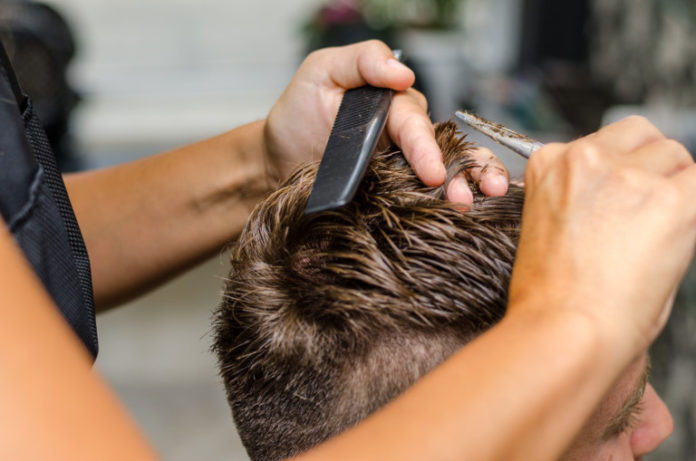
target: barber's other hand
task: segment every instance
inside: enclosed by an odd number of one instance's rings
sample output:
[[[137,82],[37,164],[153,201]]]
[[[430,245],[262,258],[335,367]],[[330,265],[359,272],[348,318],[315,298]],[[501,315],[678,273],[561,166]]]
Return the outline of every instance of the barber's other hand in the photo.
[[[510,304],[512,311],[519,306],[540,310],[572,310],[591,320],[610,342],[612,351],[616,347],[632,355],[645,349],[663,328],[669,315],[673,295],[692,257],[696,237],[696,167],[690,155],[682,145],[666,138],[644,118],[634,116],[603,128],[596,133],[567,144],[548,144],[531,158],[525,173],[526,198],[521,235],[510,290]]]
[[[367,84],[396,90],[387,123],[387,134],[399,145],[418,176],[426,185],[437,186],[447,179],[441,153],[435,140],[433,127],[427,115],[427,103],[423,95],[411,87],[415,78],[413,72],[395,59],[387,44],[373,40],[343,47],[327,48],[313,52],[305,60],[267,118],[265,133],[266,151],[276,175],[283,180],[299,163],[312,159],[318,159],[322,155],[345,90]],[[508,185],[507,173],[502,164],[488,152],[481,152],[482,162],[495,164],[495,168],[484,169],[486,173],[480,179],[480,187],[487,195],[504,195]],[[454,202],[469,204],[474,199],[465,179],[451,181],[448,187],[448,198]],[[475,178],[480,173],[480,169],[472,173]]]

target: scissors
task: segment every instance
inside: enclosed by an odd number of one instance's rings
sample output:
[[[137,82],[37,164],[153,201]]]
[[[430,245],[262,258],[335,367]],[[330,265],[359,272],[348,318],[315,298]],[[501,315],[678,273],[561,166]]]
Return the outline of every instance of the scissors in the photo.
[[[514,131],[500,124],[490,121],[470,112],[458,111],[454,114],[458,119],[505,147],[527,159],[535,152],[539,149],[545,145],[527,136]]]

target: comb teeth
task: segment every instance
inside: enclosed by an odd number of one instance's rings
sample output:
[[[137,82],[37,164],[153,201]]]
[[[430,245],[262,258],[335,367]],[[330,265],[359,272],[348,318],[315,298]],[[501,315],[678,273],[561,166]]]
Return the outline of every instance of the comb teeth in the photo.
[[[339,110],[336,120],[332,129],[332,134],[351,129],[368,123],[372,118],[380,102],[382,94],[385,90],[369,86],[346,92],[342,103],[349,107],[351,110]]]

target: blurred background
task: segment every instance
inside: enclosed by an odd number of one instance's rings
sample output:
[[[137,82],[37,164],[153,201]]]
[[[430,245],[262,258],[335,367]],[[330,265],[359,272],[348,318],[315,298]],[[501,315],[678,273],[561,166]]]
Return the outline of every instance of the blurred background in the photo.
[[[404,51],[417,76],[417,87],[428,96],[433,121],[447,120],[457,108],[469,109],[544,141],[568,141],[635,112],[646,116],[661,129],[696,153],[696,0],[268,0],[261,2],[233,0],[53,0],[42,3],[27,1],[0,1],[0,35],[15,65],[24,89],[32,96],[65,171],[112,165],[210,136],[266,115],[305,55],[315,48],[377,38]],[[98,317],[101,351],[96,366],[105,375],[165,460],[247,460],[238,440],[209,349],[210,314],[218,302],[227,263],[223,254],[140,300]],[[696,451],[696,269],[692,268],[680,291],[672,320],[653,350],[654,384],[675,416],[676,432],[650,460],[695,460]],[[518,159],[491,145],[516,175],[524,166]]]

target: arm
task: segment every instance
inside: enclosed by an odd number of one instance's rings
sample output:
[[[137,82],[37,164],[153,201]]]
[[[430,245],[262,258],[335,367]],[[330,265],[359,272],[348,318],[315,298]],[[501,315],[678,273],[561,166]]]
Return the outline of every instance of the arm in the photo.
[[[3,269],[0,279],[0,388],[0,459],[105,460],[142,460],[155,459],[155,455],[124,410],[98,375],[91,371],[91,359],[60,316],[14,243],[11,236],[0,219],[0,259]]]
[[[264,123],[259,121],[202,142],[117,167],[66,176],[66,185],[90,255],[96,304],[101,308],[119,303],[150,288],[218,251],[227,242],[240,232],[253,205],[269,188],[261,140]]]
[[[307,58],[265,121],[255,122],[206,141],[128,164],[103,170],[66,176],[66,185],[84,236],[91,262],[96,304],[101,309],[120,303],[152,287],[220,250],[223,245],[237,236],[253,206],[271,186],[286,177],[300,163],[321,157],[345,89],[368,84],[397,90],[387,124],[387,132],[401,147],[420,178],[429,185],[441,185],[446,179],[440,151],[434,139],[433,127],[426,113],[427,103],[421,94],[410,88],[414,81],[413,72],[395,60],[389,48],[381,42],[371,41],[345,47],[319,50]],[[491,195],[505,194],[508,178],[494,174],[480,178],[482,190]],[[471,203],[473,198],[466,181],[462,180],[448,184],[448,195],[453,202]],[[479,154],[483,162],[489,162],[490,152]]]

